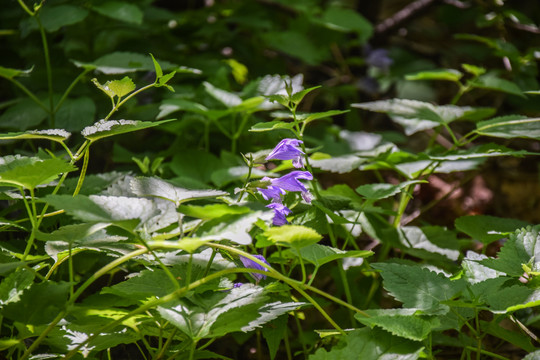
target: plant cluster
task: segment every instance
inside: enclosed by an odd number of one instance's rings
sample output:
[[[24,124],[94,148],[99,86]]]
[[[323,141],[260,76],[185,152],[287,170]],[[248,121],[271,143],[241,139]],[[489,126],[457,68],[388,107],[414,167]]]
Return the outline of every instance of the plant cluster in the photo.
[[[145,0],[88,2],[55,0],[33,4],[19,0],[10,2],[0,14],[5,53],[0,66],[0,161],[0,357],[8,359],[390,359],[534,359],[540,357],[538,334],[540,327],[540,228],[535,195],[524,184],[538,185],[538,168],[527,177],[540,152],[539,84],[537,79],[538,39],[522,39],[514,32],[538,35],[540,30],[525,13],[540,9],[534,1],[511,6],[501,1],[416,1],[406,6],[395,0],[379,2],[298,0],[175,2]],[[446,34],[417,31],[436,27],[421,10],[434,14],[451,34],[452,52],[439,43]],[[529,199],[514,210],[503,196],[518,197]],[[440,60],[429,59],[430,47],[441,52]],[[452,33],[466,26],[470,33]],[[484,37],[484,28],[497,35]]]

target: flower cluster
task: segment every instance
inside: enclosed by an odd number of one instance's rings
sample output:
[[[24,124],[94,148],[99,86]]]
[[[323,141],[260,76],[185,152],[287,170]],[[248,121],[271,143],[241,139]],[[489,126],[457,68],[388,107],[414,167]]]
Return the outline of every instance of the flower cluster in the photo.
[[[286,191],[300,192],[303,198],[307,203],[311,202],[311,195],[309,191],[300,180],[313,180],[312,174],[307,171],[296,170],[279,178],[270,179],[272,178],[265,177],[261,180],[270,183],[266,188],[257,188],[265,200],[271,200],[271,202],[267,207],[274,210],[273,224],[279,226],[287,224],[286,215],[290,214],[291,210],[286,207],[282,202],[282,195],[286,195]],[[266,160],[276,159],[279,160],[292,160],[293,165],[296,169],[303,167],[303,160],[304,152],[298,147],[303,141],[295,139],[283,139],[266,158]]]

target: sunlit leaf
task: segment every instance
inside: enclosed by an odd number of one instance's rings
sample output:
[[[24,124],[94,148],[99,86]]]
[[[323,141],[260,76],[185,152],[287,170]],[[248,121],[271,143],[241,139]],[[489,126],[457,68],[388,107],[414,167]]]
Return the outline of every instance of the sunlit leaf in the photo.
[[[373,200],[377,200],[387,198],[395,195],[401,192],[402,190],[411,185],[421,183],[427,183],[427,181],[417,180],[412,180],[395,185],[389,184],[371,184],[363,185],[357,188],[355,191],[367,199]]]
[[[481,135],[504,138],[521,138],[540,139],[540,118],[528,118],[517,115],[511,115],[507,116],[499,117],[486,121],[478,122],[476,132]]]
[[[174,121],[177,119],[170,119],[153,122],[128,120],[104,120],[102,119],[91,126],[85,127],[81,132],[82,135],[89,140],[94,141],[104,138],[148,128],[155,127],[168,122]]]
[[[60,158],[56,158],[44,160],[37,158],[24,158],[6,157],[0,159],[0,185],[19,186],[29,189],[34,189],[39,185],[47,184],[54,180],[64,173],[76,170],[76,167]]]
[[[62,142],[68,139],[72,134],[62,129],[49,129],[47,130],[31,130],[23,132],[15,132],[0,134],[0,140],[17,139],[44,139],[58,142]]]
[[[265,236],[270,240],[277,245],[298,248],[298,249],[304,247],[317,243],[322,239],[322,236],[312,229],[304,226],[296,225],[284,225],[277,227],[273,227],[265,231]]]
[[[358,257],[364,258],[373,255],[373,251],[361,250],[354,250],[346,251],[334,248],[324,245],[317,244],[313,244],[303,247],[298,250],[300,256],[304,259],[319,267],[327,263],[338,259]]]
[[[406,80],[442,80],[455,82],[459,82],[459,81],[463,75],[460,71],[453,69],[441,69],[439,70],[425,71],[419,72],[415,74],[406,75]]]

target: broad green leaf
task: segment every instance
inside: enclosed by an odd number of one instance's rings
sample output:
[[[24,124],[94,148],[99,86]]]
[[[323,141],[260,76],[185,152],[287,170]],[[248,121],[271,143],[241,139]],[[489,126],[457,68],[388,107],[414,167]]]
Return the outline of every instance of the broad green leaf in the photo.
[[[502,238],[507,236],[508,233],[512,233],[517,229],[531,225],[524,221],[515,219],[503,218],[485,215],[474,215],[472,216],[463,216],[456,219],[455,224],[456,229],[463,232],[473,238],[487,245]]]
[[[540,271],[540,241],[539,226],[529,227],[517,230],[511,234],[497,255],[496,259],[491,258],[480,261],[481,264],[495,270],[503,272],[510,276],[517,277],[521,277],[524,272],[523,265],[527,265],[532,271],[536,272]]]
[[[78,240],[83,239],[109,226],[109,223],[84,223],[82,224],[72,224],[63,226],[56,230],[51,233],[45,233],[38,231],[36,235],[37,239],[45,241],[63,241],[68,243],[72,243]]]
[[[40,20],[44,28],[49,32],[54,32],[60,29],[60,28],[78,23],[84,20],[87,16],[89,12],[85,8],[73,5],[67,5],[49,6],[44,6],[42,10],[39,13]]]
[[[33,67],[27,70],[23,70],[10,68],[7,68],[0,66],[0,77],[2,77],[8,79],[12,79],[15,77],[20,76],[24,76],[28,75],[32,72],[33,68]]]
[[[113,19],[136,24],[141,24],[143,19],[143,13],[138,6],[128,2],[114,1],[108,1],[100,4],[92,5],[91,9],[105,16]]]
[[[362,43],[366,42],[373,34],[373,25],[358,12],[352,9],[337,7],[339,6],[331,6],[323,13],[321,21],[325,26],[331,29],[344,32],[356,32],[358,35],[358,40]]]
[[[203,219],[212,219],[231,214],[245,214],[251,211],[248,207],[242,206],[233,206],[225,204],[214,204],[210,205],[201,206],[189,205],[180,205],[177,210],[188,216]]]
[[[521,284],[500,288],[495,291],[491,291],[485,295],[485,299],[491,311],[498,313],[511,313],[518,310],[540,306],[540,290],[532,289]]]
[[[364,258],[373,255],[373,251],[361,250],[354,250],[346,251],[338,249],[328,246],[317,244],[313,244],[301,248],[298,251],[300,255],[304,260],[308,261],[313,264],[317,267],[319,267],[327,263],[338,259],[359,257]]]
[[[127,76],[126,76],[120,80],[117,80],[109,81],[104,85],[109,88],[113,94],[119,98],[121,98],[126,95],[132,92],[136,87],[132,80],[132,79]]]
[[[56,179],[60,174],[76,170],[76,167],[60,158],[56,158],[44,160],[37,158],[0,158],[0,184],[11,186],[20,186],[29,189],[34,189],[39,185],[45,185]]]
[[[246,214],[230,215],[223,216],[206,222],[200,226],[196,233],[196,235],[202,239],[215,240],[228,240],[241,245],[248,245],[252,243],[252,237],[249,233],[259,219],[270,220],[272,212],[268,211],[264,212],[260,211],[253,211]]]
[[[463,119],[478,120],[494,114],[495,110],[491,108],[483,108],[463,107],[452,105],[434,105],[430,103],[415,100],[399,99],[391,99],[364,103],[353,104],[350,106],[366,110],[385,113],[389,114],[393,120],[404,127],[406,135],[410,135],[419,131],[433,128],[439,126],[443,123],[450,123],[456,120]]]
[[[390,197],[395,195],[399,193],[404,189],[409,186],[414,184],[423,183],[427,183],[427,181],[419,180],[413,180],[401,183],[397,185],[387,184],[371,184],[363,185],[357,188],[356,192],[361,195],[367,199],[374,200],[378,200]]]
[[[21,296],[25,290],[29,288],[32,284],[35,276],[31,271],[24,268],[20,268],[10,274],[6,277],[0,282],[0,308],[10,303],[13,303],[19,301]]]
[[[206,107],[198,103],[189,100],[183,99],[164,99],[159,107],[160,112],[156,118],[161,119],[173,113],[178,111],[182,111],[193,112],[199,114],[205,114],[210,110]]]
[[[476,132],[481,135],[504,138],[521,138],[540,139],[540,118],[524,118],[523,116],[515,115],[511,115],[507,116],[499,117],[486,121],[478,122]]]
[[[308,123],[315,120],[325,118],[331,117],[337,115],[343,114],[349,112],[349,110],[330,110],[330,111],[314,113],[307,114],[299,119],[302,122]]]
[[[522,157],[526,155],[537,155],[537,153],[532,153],[525,150],[514,150],[498,144],[491,143],[487,144],[483,144],[466,150],[460,150],[451,152],[444,155],[436,155],[430,154],[429,158],[433,160],[442,161],[462,160],[483,158],[505,156]]]
[[[480,327],[482,331],[494,336],[500,339],[502,339],[523,349],[528,352],[533,352],[536,348],[532,345],[530,337],[526,337],[521,333],[516,331],[512,331],[504,328],[499,324],[495,322],[480,321]]]
[[[442,80],[446,81],[459,82],[459,81],[463,75],[460,71],[453,69],[438,69],[440,70],[422,71],[414,74],[406,75],[406,80]]]
[[[153,122],[128,120],[104,120],[102,119],[91,126],[85,127],[80,133],[87,139],[93,142],[100,139],[121,134],[127,133],[157,126],[176,120],[177,119],[170,119]]]
[[[275,319],[262,328],[262,334],[265,339],[268,346],[270,358],[272,360],[274,360],[278,350],[281,342],[285,336],[287,329],[287,324],[288,316],[280,316],[276,319]]]
[[[441,306],[440,302],[451,299],[462,291],[465,286],[465,282],[461,280],[451,280],[443,275],[417,265],[406,265],[394,263],[376,263],[371,266],[380,271],[384,281],[383,284],[385,289],[398,300],[403,303],[403,307],[408,308],[417,308],[423,310],[436,310]]]
[[[268,122],[261,122],[254,125],[249,129],[249,131],[254,132],[261,132],[274,130],[279,129],[288,129],[290,130],[294,128],[294,124],[292,123],[281,121],[270,121]]]
[[[291,247],[299,249],[319,242],[322,238],[322,236],[312,229],[304,226],[296,225],[285,225],[277,227],[273,227],[264,232],[265,236],[271,241],[277,245]]]
[[[368,160],[360,157],[356,155],[344,155],[340,156],[337,156],[326,159],[315,160],[309,161],[313,167],[332,172],[342,174],[350,172],[359,168],[361,164],[366,163]]]
[[[74,61],[74,64],[79,67],[95,69],[95,70],[105,74],[121,74],[139,71],[153,71],[155,70],[152,58],[144,54],[129,52],[115,52],[103,56],[90,63],[85,63]],[[174,70],[178,72],[193,73],[200,73],[200,70],[183,67],[174,64],[163,60],[156,60],[164,70]]]
[[[86,196],[80,194],[74,197],[69,195],[48,195],[43,199],[55,208],[64,210],[70,215],[83,221],[103,223],[112,223],[130,230],[136,228],[139,222],[144,223],[154,217],[158,211],[156,204],[149,199],[132,197],[94,195]],[[72,229],[66,229],[67,232]]]
[[[355,318],[361,323],[372,328],[377,326],[397,336],[416,341],[421,341],[427,338],[432,330],[440,326],[440,322],[438,318],[433,316],[423,316],[416,314],[417,309],[379,309],[375,310],[365,310],[369,317],[364,316],[356,313]]]
[[[434,173],[450,173],[455,172],[468,171],[477,169],[480,164],[486,160],[485,158],[474,158],[470,159],[450,161],[424,160],[410,162],[406,162],[395,165],[395,169],[396,169],[405,176],[412,179],[419,177],[421,174]]]
[[[318,349],[314,354],[309,356],[309,360],[327,360],[346,359],[393,360],[414,360],[419,359],[423,347],[421,343],[398,337],[391,334],[383,330],[375,329],[365,328],[354,330],[341,339],[340,342],[328,351],[323,348]]]
[[[422,258],[434,258],[423,252],[442,256],[452,261],[457,261],[460,254],[458,243],[455,233],[447,230],[445,228],[433,226],[420,228],[413,226],[408,226],[399,228],[401,243],[404,251],[414,256]]]
[[[271,95],[267,95],[268,100],[271,102],[276,102],[286,107],[289,105],[289,100],[288,96],[279,94],[275,94]]]
[[[228,195],[228,193],[217,190],[191,190],[175,186],[172,184],[166,181],[156,177],[149,178],[139,177],[131,180],[130,186],[134,193],[139,196],[146,196],[155,197],[171,201],[177,204],[196,199],[209,198],[215,198],[221,196]]]
[[[88,97],[84,96],[78,98],[70,99],[66,99],[58,111],[55,116],[55,125],[60,128],[74,132],[80,132],[84,127],[92,125],[95,121],[96,107],[93,100]]]
[[[276,318],[303,305],[305,303],[283,303],[279,301],[272,301],[262,287],[250,284],[245,284],[225,292],[210,292],[205,296],[198,299],[196,304],[181,299],[173,303],[158,307],[160,315],[192,339],[198,339],[218,337],[232,332],[241,331],[245,332],[251,331]]]
[[[14,105],[9,107],[0,117],[0,128],[8,128],[23,131],[27,129],[36,127],[46,119],[47,113],[45,110],[30,99],[22,99]]]
[[[208,82],[204,82],[203,85],[207,93],[220,102],[228,108],[231,108],[239,105],[242,103],[242,99],[237,95],[233,93],[226,91],[216,87]]]
[[[212,175],[216,170],[221,169],[223,165],[219,158],[211,153],[205,151],[192,149],[190,152],[179,153],[174,156],[169,164],[170,169],[178,176],[184,178],[192,178],[204,184],[210,183]],[[201,166],[202,163],[206,166]]]
[[[29,325],[44,325],[51,322],[65,306],[69,292],[69,283],[63,282],[58,282],[46,281],[48,282],[35,283],[20,296],[20,300],[6,305],[0,311],[4,317],[16,321]]]
[[[17,139],[44,139],[58,142],[62,142],[68,139],[72,134],[62,129],[48,129],[46,130],[31,130],[23,132],[12,132],[8,133],[0,134],[0,140]]]
[[[518,96],[522,97],[526,97],[523,92],[518,85],[510,81],[500,78],[493,74],[488,73],[481,76],[474,80],[470,84],[475,87],[479,88],[499,91]]]

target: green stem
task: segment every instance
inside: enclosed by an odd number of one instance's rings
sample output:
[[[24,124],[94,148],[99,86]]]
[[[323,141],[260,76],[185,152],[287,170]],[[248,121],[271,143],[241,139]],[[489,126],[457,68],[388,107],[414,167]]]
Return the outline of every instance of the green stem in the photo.
[[[38,13],[35,18],[38,25],[41,36],[43,48],[46,67],[47,76],[47,80],[49,100],[49,109],[50,121],[49,125],[51,128],[55,128],[55,112],[53,95],[52,76],[52,71],[50,59],[49,49],[46,35],[40,19]]]
[[[18,2],[25,12],[26,12],[32,17],[34,17],[35,16],[35,12],[31,11],[22,0],[17,0]]]
[[[511,360],[508,358],[494,353],[481,349],[480,348],[479,353],[490,356],[491,357],[495,359],[504,360]],[[470,346],[465,346],[465,349],[473,351],[478,351],[478,349]]]
[[[29,212],[29,215],[31,219],[32,229],[26,248],[21,261],[24,262],[30,251],[33,245],[35,238],[35,234],[39,226],[39,222],[37,218],[37,211],[35,202],[34,191],[33,189],[28,189],[31,197],[31,207],[29,206],[25,196],[24,191],[22,191],[23,199],[25,206]]]
[[[7,79],[10,81],[20,89],[32,100],[45,111],[50,114],[50,109],[40,100],[27,88],[21,83],[18,80],[14,79]]]
[[[81,190],[82,186],[88,166],[90,153],[89,149],[90,147],[88,146],[85,151],[84,156],[83,163],[75,191],[74,190],[73,196],[76,196],[79,192]]]
[[[77,76],[66,90],[59,101],[56,105],[53,112],[56,113],[61,107],[63,103],[67,98],[77,83],[90,71],[92,71],[89,69],[85,69],[82,73]]]
[[[152,87],[154,87],[155,83],[154,83],[147,85],[131,93],[125,98],[117,103],[109,113],[104,119],[104,120],[108,120],[112,115],[115,112],[127,101],[139,93],[148,89]]]

